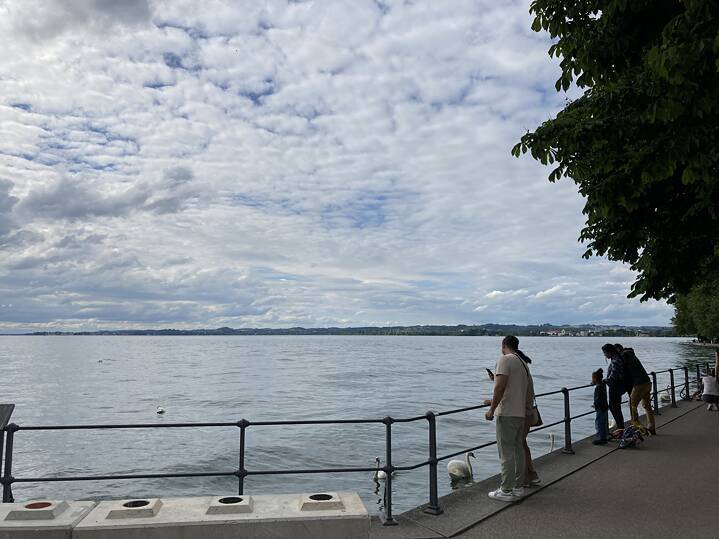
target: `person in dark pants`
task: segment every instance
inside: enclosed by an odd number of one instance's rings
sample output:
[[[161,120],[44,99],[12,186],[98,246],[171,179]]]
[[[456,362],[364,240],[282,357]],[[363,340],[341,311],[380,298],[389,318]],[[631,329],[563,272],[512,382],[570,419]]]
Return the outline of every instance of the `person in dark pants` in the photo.
[[[656,426],[655,419],[651,403],[651,394],[652,384],[648,374],[632,348],[625,348],[619,344],[614,345],[620,354],[623,360],[623,370],[625,377],[625,381],[630,380],[632,385],[629,388],[631,421],[636,426],[640,426],[638,411],[638,406],[641,401],[644,408],[647,419],[647,428],[652,435],[656,435]]]
[[[621,405],[622,397],[626,390],[625,381],[623,370],[623,360],[616,348],[611,344],[607,343],[601,347],[605,357],[609,361],[608,374],[605,381],[609,389],[609,408],[616,424],[617,429],[624,429],[624,419]]]
[[[592,384],[595,386],[594,397],[596,438],[592,443],[595,445],[603,445],[607,443],[608,439],[608,407],[606,387],[603,377],[603,370],[601,368],[592,373]]]

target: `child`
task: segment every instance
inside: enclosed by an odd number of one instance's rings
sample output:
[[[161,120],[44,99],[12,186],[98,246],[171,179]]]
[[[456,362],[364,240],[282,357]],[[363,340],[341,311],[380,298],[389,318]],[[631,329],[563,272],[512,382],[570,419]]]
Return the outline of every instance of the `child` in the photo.
[[[719,410],[719,389],[715,372],[712,368],[702,379],[702,384],[703,388],[702,395],[702,400],[707,403],[707,411],[715,410]]]
[[[595,445],[603,445],[607,443],[608,433],[607,434],[608,424],[608,410],[609,408],[607,399],[606,384],[603,378],[603,369],[599,368],[598,370],[592,373],[592,383],[595,387],[594,394],[594,406],[596,413],[595,425],[597,438],[592,443]]]

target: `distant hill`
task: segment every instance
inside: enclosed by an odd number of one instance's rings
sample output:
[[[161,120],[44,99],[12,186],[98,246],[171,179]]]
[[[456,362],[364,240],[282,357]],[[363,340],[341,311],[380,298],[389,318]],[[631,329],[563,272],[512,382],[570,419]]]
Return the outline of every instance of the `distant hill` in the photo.
[[[497,336],[511,334],[522,336],[545,336],[568,337],[600,336],[613,337],[642,336],[667,337],[676,336],[673,327],[650,326],[550,325],[482,324],[484,325],[427,325],[376,327],[343,327],[309,328],[299,327],[279,329],[273,328],[236,328],[224,327],[213,329],[192,329],[188,330],[172,329],[113,330],[69,332],[32,332],[23,335],[48,335],[153,336],[240,336],[263,335],[380,335],[403,336]]]

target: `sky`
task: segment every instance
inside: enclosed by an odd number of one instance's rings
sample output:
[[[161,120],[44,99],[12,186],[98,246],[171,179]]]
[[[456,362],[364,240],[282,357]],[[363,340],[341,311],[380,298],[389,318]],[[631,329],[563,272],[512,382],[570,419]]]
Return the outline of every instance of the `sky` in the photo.
[[[529,0],[324,0],[308,1],[0,0],[0,331],[117,329],[122,328],[262,327],[512,323],[668,325],[674,310],[664,303],[626,299],[634,275],[625,265],[601,259],[582,260],[583,202],[571,180],[548,183],[549,170],[527,157],[513,158],[509,151],[523,134],[557,113],[574,95],[554,92],[559,66],[547,56],[549,38],[530,30]]]

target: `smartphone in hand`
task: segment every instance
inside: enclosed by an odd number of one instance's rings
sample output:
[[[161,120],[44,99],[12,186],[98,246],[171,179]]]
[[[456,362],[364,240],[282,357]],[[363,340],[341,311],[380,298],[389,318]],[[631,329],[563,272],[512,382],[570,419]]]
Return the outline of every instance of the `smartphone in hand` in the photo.
[[[494,381],[495,377],[493,372],[488,368],[486,368],[487,373],[490,380]]]

